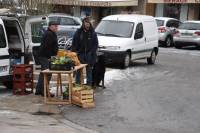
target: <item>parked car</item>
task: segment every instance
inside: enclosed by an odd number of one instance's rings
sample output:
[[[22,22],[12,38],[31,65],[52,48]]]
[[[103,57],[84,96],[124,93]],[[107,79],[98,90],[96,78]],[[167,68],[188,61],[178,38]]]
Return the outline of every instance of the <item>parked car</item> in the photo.
[[[41,42],[42,34],[47,30],[47,26],[49,21],[55,21],[59,24],[58,26],[58,30],[57,34],[58,36],[58,40],[59,48],[61,49],[65,48],[65,47],[69,49],[70,45],[71,47],[72,38],[76,30],[81,27],[82,23],[83,22],[79,19],[81,18],[70,16],[65,14],[61,14],[55,13],[57,14],[51,14],[47,16],[33,16],[27,19],[25,26],[25,35],[26,35],[28,39],[26,39],[26,44],[28,44],[28,46],[26,47],[29,54],[30,61],[32,58],[37,65],[38,64],[40,63],[37,60],[36,54]],[[32,56],[33,55],[34,58],[33,59]]]
[[[131,60],[146,59],[147,59],[148,64],[154,64],[158,53],[158,35],[156,23],[155,19],[151,16],[141,15],[112,15],[104,18],[101,21],[95,30],[98,36],[99,44],[99,51],[104,53],[106,63],[120,63],[123,68],[125,68],[129,66]]]
[[[164,46],[168,47],[173,46],[173,36],[176,30],[176,28],[182,23],[178,20],[173,18],[163,17],[155,17],[157,23],[159,35],[159,46]]]
[[[200,47],[200,21],[186,21],[182,24],[181,24],[177,30],[175,35],[174,36],[174,43],[176,44],[174,44],[176,48],[181,48],[185,46],[193,46]]]
[[[76,29],[80,27],[82,24],[82,22],[80,18],[76,17],[61,13],[52,13],[54,14],[49,14],[48,17],[47,21],[56,21],[62,29],[62,27],[67,28],[76,28]]]

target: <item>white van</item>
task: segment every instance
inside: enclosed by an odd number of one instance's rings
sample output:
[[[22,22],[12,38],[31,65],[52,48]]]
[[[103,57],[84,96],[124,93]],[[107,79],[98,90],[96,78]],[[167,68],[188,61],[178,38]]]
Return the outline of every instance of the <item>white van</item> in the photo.
[[[25,56],[25,45],[24,36],[19,22],[16,17],[0,16],[0,81],[2,84],[3,82],[5,86],[9,88],[12,88],[12,65],[17,64],[24,64]]]
[[[105,56],[106,62],[107,63],[119,63],[125,68],[129,66],[131,60],[145,59],[146,57],[148,64],[154,64],[158,53],[158,34],[157,27],[155,19],[151,16],[141,15],[112,15],[104,18],[101,21],[98,25],[95,30],[98,36],[99,44],[99,51],[103,52]]]

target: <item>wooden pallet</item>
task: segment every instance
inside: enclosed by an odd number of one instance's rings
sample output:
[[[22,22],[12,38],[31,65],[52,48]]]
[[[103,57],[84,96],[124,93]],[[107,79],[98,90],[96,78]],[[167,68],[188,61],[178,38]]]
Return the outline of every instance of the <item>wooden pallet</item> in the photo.
[[[72,91],[72,103],[76,105],[81,106],[83,108],[91,108],[95,106],[94,101],[94,91],[91,89],[87,89],[89,90],[84,90]]]

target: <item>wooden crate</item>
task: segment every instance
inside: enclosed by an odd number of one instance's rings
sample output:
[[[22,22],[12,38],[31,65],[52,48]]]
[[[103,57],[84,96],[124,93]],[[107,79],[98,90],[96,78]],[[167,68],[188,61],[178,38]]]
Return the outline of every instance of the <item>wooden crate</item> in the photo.
[[[90,108],[95,106],[94,101],[94,91],[91,89],[85,90],[87,89],[82,90],[78,90],[78,92],[75,88],[76,91],[73,91],[72,89],[72,103],[76,105],[80,106],[84,108]]]

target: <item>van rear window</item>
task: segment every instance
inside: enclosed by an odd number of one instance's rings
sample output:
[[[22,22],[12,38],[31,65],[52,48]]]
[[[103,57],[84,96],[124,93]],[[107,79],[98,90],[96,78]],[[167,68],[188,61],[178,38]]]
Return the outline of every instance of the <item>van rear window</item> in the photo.
[[[0,48],[2,48],[6,47],[6,41],[4,32],[3,27],[4,26],[0,25]]]
[[[188,30],[200,30],[200,23],[186,22],[182,24],[177,28],[181,29]]]
[[[158,27],[163,26],[164,26],[164,20],[160,20],[156,19],[156,22]]]

